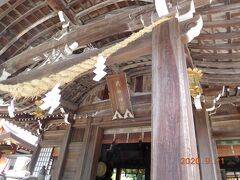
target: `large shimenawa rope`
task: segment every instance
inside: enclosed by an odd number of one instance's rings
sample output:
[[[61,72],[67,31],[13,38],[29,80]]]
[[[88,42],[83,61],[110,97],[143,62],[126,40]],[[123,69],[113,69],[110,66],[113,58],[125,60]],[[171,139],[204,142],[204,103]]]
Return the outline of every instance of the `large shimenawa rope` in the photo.
[[[8,93],[14,97],[18,98],[23,97],[27,98],[39,96],[49,90],[53,88],[57,82],[61,82],[61,85],[63,85],[70,82],[78,76],[94,68],[94,66],[97,61],[97,56],[84,60],[83,62],[82,62],[55,74],[52,74],[46,77],[44,77],[40,79],[36,79],[29,81],[12,85],[0,84],[0,91],[3,91]],[[105,50],[101,53],[100,53],[103,57],[107,59],[109,56],[121,49],[127,46],[127,45],[143,36],[145,34],[151,32],[154,27],[170,19],[172,17],[163,17],[163,18],[144,28],[138,32],[133,34],[129,37],[117,44]]]

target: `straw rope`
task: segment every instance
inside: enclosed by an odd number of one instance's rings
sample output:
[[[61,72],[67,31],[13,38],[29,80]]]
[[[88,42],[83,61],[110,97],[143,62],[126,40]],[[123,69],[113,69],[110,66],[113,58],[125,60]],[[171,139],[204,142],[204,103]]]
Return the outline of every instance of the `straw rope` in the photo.
[[[49,90],[53,88],[57,82],[61,82],[61,85],[63,85],[70,82],[85,72],[89,71],[89,70],[93,69],[97,61],[97,56],[95,56],[85,60],[82,62],[71,67],[61,71],[55,74],[52,74],[46,77],[44,77],[40,79],[36,79],[29,81],[12,85],[0,84],[0,91],[3,91],[8,93],[12,96],[18,98],[23,97],[27,98],[39,96]],[[105,50],[101,53],[100,53],[103,57],[107,59],[109,56],[121,49],[127,46],[127,45],[143,36],[145,34],[151,32],[154,27],[170,19],[172,17],[163,17],[163,18],[144,28],[138,32],[133,34],[124,40],[117,44]]]

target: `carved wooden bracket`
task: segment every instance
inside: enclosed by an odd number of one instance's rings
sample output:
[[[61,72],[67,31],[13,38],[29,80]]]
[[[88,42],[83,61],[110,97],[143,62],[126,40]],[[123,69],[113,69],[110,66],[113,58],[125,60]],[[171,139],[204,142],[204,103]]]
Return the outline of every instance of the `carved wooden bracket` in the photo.
[[[192,0],[182,3],[180,3],[176,6],[175,6],[168,10],[166,2],[166,0],[156,0],[155,2],[155,6],[157,13],[159,17],[172,14],[177,18],[180,23],[180,30],[182,42],[185,44],[190,42],[191,41],[200,34],[201,30],[203,26],[203,21],[201,16],[199,15],[195,15],[195,10],[194,1]],[[157,17],[153,17],[153,21],[157,19]]]
[[[191,41],[200,34],[201,30],[203,26],[203,21],[201,16],[199,15],[197,15],[192,18],[192,19],[185,21],[180,24],[181,32],[181,38],[183,43],[185,44],[190,42]]]

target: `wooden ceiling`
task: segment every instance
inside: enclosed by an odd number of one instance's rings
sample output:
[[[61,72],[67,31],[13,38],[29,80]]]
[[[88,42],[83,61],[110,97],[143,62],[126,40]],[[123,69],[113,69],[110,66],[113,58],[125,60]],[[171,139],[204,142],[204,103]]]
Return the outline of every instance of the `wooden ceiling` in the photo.
[[[44,56],[45,50],[60,49],[67,43],[76,40],[80,45],[78,49],[74,52],[74,57],[80,57],[83,51],[93,51],[97,48],[100,49],[115,43],[127,37],[132,33],[142,28],[143,26],[138,18],[139,14],[144,14],[145,20],[150,15],[149,13],[154,9],[152,0],[58,0],[4,0],[0,8],[0,69],[6,68],[13,75],[5,82],[19,82],[39,76],[38,71],[42,71],[42,76],[55,71],[57,66],[54,65],[50,68],[37,69],[48,59]],[[194,65],[202,70],[204,74],[201,84],[202,84],[208,107],[211,107],[215,99],[225,86],[221,99],[216,103],[217,108],[216,112],[210,112],[212,117],[212,122],[219,137],[225,132],[223,127],[230,122],[225,122],[225,116],[235,117],[239,117],[240,90],[238,87],[240,82],[240,3],[236,0],[213,0],[210,5],[208,0],[193,0],[197,6],[197,13],[202,15],[204,22],[204,26],[200,35],[187,45]],[[71,83],[64,87],[62,93],[62,98],[69,103],[77,105],[81,104],[89,92],[100,85],[105,83],[104,80],[98,83],[92,81],[93,73],[89,73],[76,79]],[[151,56],[141,53],[141,57],[129,59],[129,62],[119,62],[117,66],[111,64],[108,68],[109,74],[116,70],[124,70],[131,77],[141,74],[151,74]],[[25,115],[20,113],[27,112],[33,112],[35,107],[34,100],[24,100],[20,99],[17,105],[20,121],[17,122],[18,125],[28,129],[34,129],[38,128],[38,122],[32,122],[29,114]],[[61,9],[66,15],[70,22],[68,38],[53,42],[53,37],[63,32],[61,23],[57,13]],[[129,18],[126,25],[119,20],[119,25],[112,23],[112,31],[107,31],[98,24],[100,21],[110,25],[112,19],[117,20],[118,17]],[[77,31],[86,32],[93,38],[88,39],[84,36],[77,36]],[[234,133],[238,133],[237,127],[239,120],[234,119],[232,121],[236,128],[232,129]],[[0,107],[3,117],[7,117],[6,108]],[[180,4],[180,1],[174,0],[168,0],[173,5]],[[35,56],[39,56],[41,60],[37,63],[32,60]],[[34,70],[35,75],[28,75],[30,69]],[[134,11],[134,17],[128,17],[128,13]],[[2,94],[6,100],[10,100],[8,94]],[[56,119],[61,117],[58,110],[55,115]],[[139,7],[143,8],[138,13],[135,9]],[[93,34],[96,29],[100,30],[98,34]],[[143,43],[148,41],[141,41],[143,46],[148,46]],[[121,55],[114,58],[121,60]],[[55,118],[49,115],[48,119]],[[25,121],[28,121],[27,126]]]

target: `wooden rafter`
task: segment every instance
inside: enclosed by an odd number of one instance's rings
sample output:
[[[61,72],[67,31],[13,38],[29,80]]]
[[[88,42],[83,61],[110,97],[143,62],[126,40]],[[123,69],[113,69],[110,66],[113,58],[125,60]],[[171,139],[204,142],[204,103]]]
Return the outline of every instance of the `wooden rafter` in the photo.
[[[36,22],[32,24],[32,25],[25,29],[20,33],[17,35],[12,39],[11,39],[9,43],[0,50],[0,55],[1,55],[11,46],[19,39],[25,34],[29,32],[32,29],[43,23],[48,20],[56,16],[56,15],[55,11],[54,13],[50,13],[50,14],[42,18]]]
[[[79,12],[79,13],[76,14],[74,18],[76,22],[79,22],[77,23],[82,24],[80,20],[80,18],[89,14],[92,12],[97,11],[99,9],[112,5],[117,3],[127,1],[125,0],[108,0],[104,1],[92,6],[91,7]]]
[[[232,3],[234,4],[224,5],[220,5],[215,7],[205,8],[198,11],[203,15],[210,14],[212,14],[222,12],[227,12],[228,10],[228,12],[232,11],[237,10],[240,8],[240,3]]]
[[[107,18],[99,21],[93,24],[90,24],[83,27],[80,27],[74,31],[65,36],[58,41],[53,39],[49,42],[42,43],[38,46],[31,49],[27,50],[20,54],[10,59],[1,65],[9,72],[13,73],[19,69],[28,65],[32,63],[32,58],[42,54],[43,53],[59,46],[65,45],[67,43],[77,41],[82,45],[85,45],[90,43],[118,33],[129,31],[133,31],[142,27],[140,18],[133,22],[131,27],[129,23],[133,21],[132,17],[136,14],[143,13],[154,8],[151,4],[150,6],[140,7],[133,10],[129,10],[123,13],[117,15],[113,15],[111,18]],[[97,32],[95,31],[96,27],[98,30]],[[3,48],[0,52],[4,52]],[[150,16],[149,19],[150,21]],[[140,21],[140,26],[139,24]]]
[[[4,12],[0,13],[0,21],[2,19],[10,12],[24,2],[20,1],[17,1],[6,10]]]
[[[57,12],[59,11],[63,11],[65,14],[69,19],[70,21],[71,19],[71,22],[75,23],[73,17],[73,16],[70,12],[68,8],[66,8],[66,4],[62,1],[56,0],[46,0],[47,4],[55,11]]]
[[[34,36],[29,40],[25,43],[15,52],[14,53],[12,56],[12,57],[19,53],[20,52],[25,48],[32,44],[32,43],[46,34],[50,33],[54,30],[59,28],[63,25],[62,24],[61,22],[58,23],[53,25],[48,28],[47,28],[44,30],[40,32],[36,35]]]
[[[65,61],[61,61],[56,63],[47,65],[42,68],[36,69],[33,70],[25,73],[23,73],[17,76],[4,81],[1,83],[13,84],[26,81],[29,81],[35,78],[39,78],[50,75],[50,74],[55,73],[72,66],[90,57],[95,56],[106,48],[107,47],[97,50],[93,50],[93,51],[82,54],[77,55],[73,55],[72,57]],[[147,43],[151,41],[150,35],[146,35],[146,36],[137,40],[125,48],[122,49],[115,53],[107,59],[106,65],[113,65],[113,64],[126,62],[130,60],[135,59],[138,57],[151,54],[151,43]]]
[[[41,2],[37,4],[36,5],[36,6],[25,13],[24,14],[17,18],[7,26],[0,32],[0,36],[4,33],[5,33],[6,30],[12,27],[13,27],[18,23],[33,13],[39,9],[47,5],[46,4],[45,2]]]

